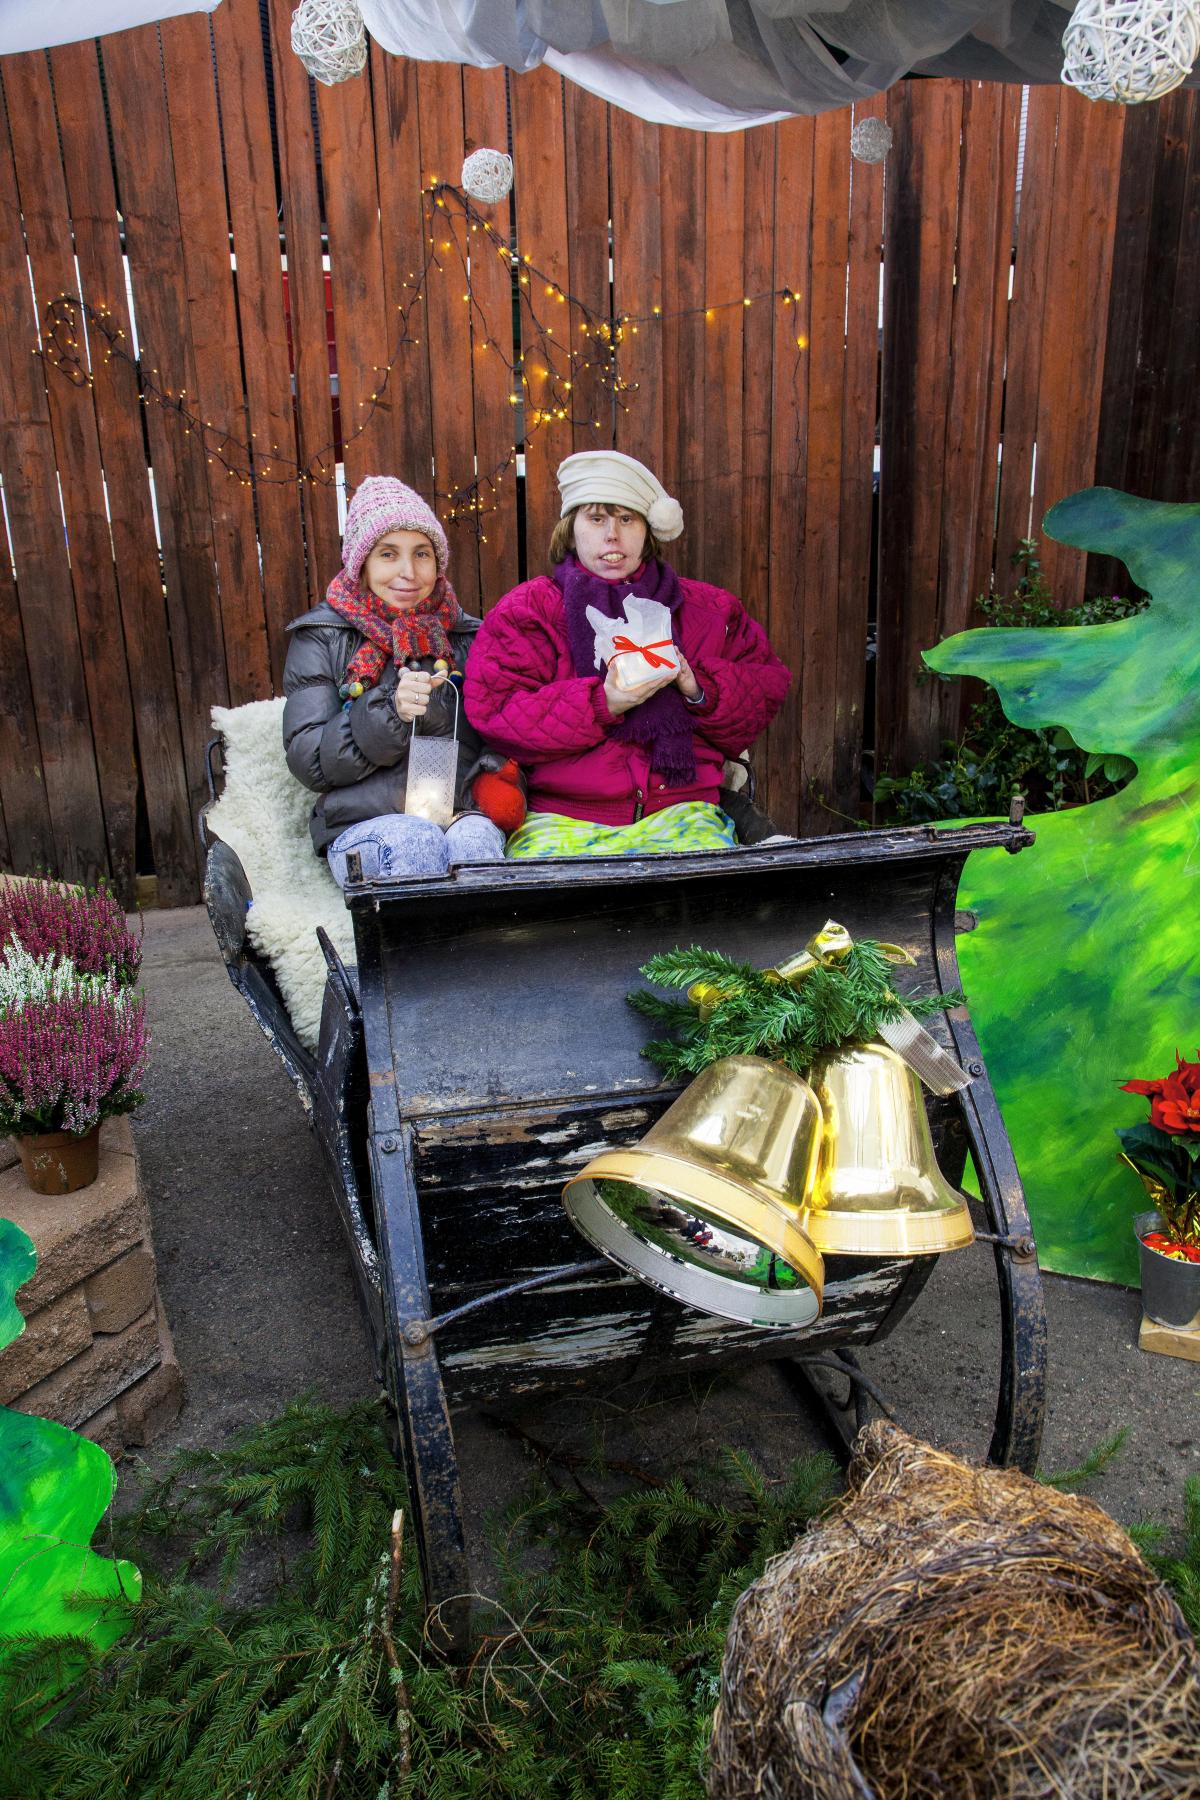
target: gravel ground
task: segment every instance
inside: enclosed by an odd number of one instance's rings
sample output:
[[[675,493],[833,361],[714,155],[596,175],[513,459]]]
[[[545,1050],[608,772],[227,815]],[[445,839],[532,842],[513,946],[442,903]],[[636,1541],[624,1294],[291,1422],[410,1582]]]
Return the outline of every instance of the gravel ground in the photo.
[[[218,1447],[307,1388],[338,1405],[376,1391],[368,1337],[360,1316],[347,1252],[316,1147],[291,1084],[227,977],[202,908],[147,913],[144,976],[155,1044],[149,1098],[134,1120],[143,1178],[151,1209],[163,1296],[189,1395],[176,1425],[147,1455],[157,1467],[175,1445]],[[1120,1521],[1178,1521],[1184,1480],[1200,1471],[1200,1364],[1138,1352],[1139,1295],[1119,1288],[1047,1276],[1051,1376],[1042,1468],[1069,1469],[1119,1426],[1129,1430],[1124,1450],[1086,1490]],[[797,1404],[775,1370],[762,1368],[716,1384],[540,1401],[504,1423],[474,1412],[455,1415],[455,1431],[473,1551],[481,1563],[480,1535],[487,1516],[521,1489],[537,1444],[568,1452],[602,1441],[609,1457],[649,1470],[687,1467],[726,1444],[745,1446],[774,1474],[793,1457],[829,1443],[818,1418]],[[887,1343],[863,1353],[864,1367],[885,1383],[902,1423],[939,1443],[974,1454],[987,1448],[999,1360],[998,1307],[990,1253],[982,1248],[943,1258],[921,1298]]]

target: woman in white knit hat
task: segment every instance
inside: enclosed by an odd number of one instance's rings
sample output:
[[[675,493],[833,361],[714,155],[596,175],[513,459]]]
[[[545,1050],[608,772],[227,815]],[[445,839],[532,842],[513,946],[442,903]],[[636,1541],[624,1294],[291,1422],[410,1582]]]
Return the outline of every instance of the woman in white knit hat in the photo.
[[[503,756],[489,755],[459,713],[453,692],[480,621],[463,611],[446,577],[448,546],[443,526],[421,496],[395,478],[369,475],[359,484],[349,505],[343,542],[343,565],[318,606],[292,621],[284,677],[283,735],[291,774],[317,795],[309,825],[314,845],[344,885],[349,852],[357,852],[366,879],[396,879],[412,873],[444,872],[452,863],[498,861],[504,856],[505,835],[525,816],[517,766]],[[455,816],[446,828],[404,812],[410,740],[418,720],[422,734],[458,738]]]
[[[523,583],[496,603],[477,634],[464,686],[468,717],[489,743],[519,761],[527,777],[529,814],[507,845],[508,857],[656,852],[730,847],[737,841],[732,823],[717,804],[724,761],[752,744],[779,709],[791,677],[736,596],[709,584],[678,576],[662,551],[684,531],[683,511],[645,464],[618,452],[587,451],[566,458],[557,472],[563,506],[548,551],[553,573]]]

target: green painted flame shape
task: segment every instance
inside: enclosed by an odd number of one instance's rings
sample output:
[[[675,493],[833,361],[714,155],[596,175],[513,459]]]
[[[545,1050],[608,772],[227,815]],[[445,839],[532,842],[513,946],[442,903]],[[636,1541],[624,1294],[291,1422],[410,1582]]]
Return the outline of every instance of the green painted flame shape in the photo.
[[[110,1606],[115,1596],[138,1597],[141,1578],[132,1564],[103,1557],[89,1547],[93,1532],[111,1502],[116,1480],[112,1461],[102,1448],[60,1424],[0,1407],[0,1676],[15,1639],[82,1637],[103,1648],[122,1635],[128,1621]],[[37,1259],[32,1241],[15,1223],[0,1218],[0,1354],[26,1327],[15,1301],[16,1291],[33,1275]]]
[[[978,915],[979,928],[958,941],[963,982],[1024,1180],[1043,1266],[1063,1272],[1136,1284],[1137,1260],[1130,1218],[1146,1201],[1134,1174],[1118,1161],[1113,1129],[1145,1117],[1145,1102],[1117,1090],[1131,1076],[1159,1076],[1173,1067],[1177,1044],[1190,1057],[1200,1044],[1200,961],[1196,909],[1200,843],[1200,506],[1154,502],[1096,487],[1073,495],[1048,512],[1044,528],[1060,542],[1121,559],[1152,602],[1145,611],[1114,623],[1059,630],[979,629],[956,635],[925,656],[935,671],[989,681],[1013,723],[1033,727],[1065,726],[1085,750],[1127,755],[1138,773],[1121,792],[1093,805],[1034,818],[1038,844],[1015,858],[980,853],[968,859],[959,901]]]

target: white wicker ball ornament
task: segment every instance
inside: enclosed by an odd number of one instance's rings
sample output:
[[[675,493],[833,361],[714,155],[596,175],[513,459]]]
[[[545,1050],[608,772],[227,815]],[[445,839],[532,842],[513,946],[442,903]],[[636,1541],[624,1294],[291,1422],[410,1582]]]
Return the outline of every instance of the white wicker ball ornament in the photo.
[[[871,116],[855,124],[851,132],[850,141],[851,155],[862,163],[876,164],[884,161],[893,144],[893,131],[884,118]]]
[[[291,18],[291,46],[311,77],[325,85],[333,85],[359,74],[365,66],[367,58],[367,42],[362,14],[357,0],[302,0]]]
[[[484,204],[496,204],[507,196],[513,186],[513,160],[506,153],[490,148],[480,148],[467,156],[462,166],[461,185],[468,196]]]
[[[1090,99],[1132,104],[1156,99],[1176,88],[1187,78],[1200,52],[1200,0],[1078,0],[1063,38],[1064,60],[1061,79]]]

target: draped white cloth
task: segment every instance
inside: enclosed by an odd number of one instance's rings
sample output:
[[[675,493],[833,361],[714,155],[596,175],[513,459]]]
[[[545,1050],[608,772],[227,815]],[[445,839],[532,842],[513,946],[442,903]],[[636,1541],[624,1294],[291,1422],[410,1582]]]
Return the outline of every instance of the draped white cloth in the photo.
[[[731,130],[792,115],[839,108],[881,91],[906,74],[1038,83],[1058,81],[1062,64],[1061,41],[1073,0],[818,0],[619,0],[360,0],[367,29],[385,51],[418,59],[528,70],[544,62],[593,93],[649,121],[712,130]],[[88,38],[183,12],[214,9],[214,0],[0,0],[0,54]],[[1186,85],[1200,83],[1196,70]]]
[[[422,60],[449,60],[524,71],[544,62],[593,93],[650,121],[713,130],[730,130],[795,114],[814,114],[878,93],[908,73],[1021,82],[1057,82],[1062,64],[1061,37],[1071,13],[1071,0],[819,0],[624,0],[360,0],[368,32],[388,51]]]
[[[52,0],[0,0],[0,55],[49,47],[95,37],[191,11],[213,11],[219,0]]]

